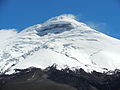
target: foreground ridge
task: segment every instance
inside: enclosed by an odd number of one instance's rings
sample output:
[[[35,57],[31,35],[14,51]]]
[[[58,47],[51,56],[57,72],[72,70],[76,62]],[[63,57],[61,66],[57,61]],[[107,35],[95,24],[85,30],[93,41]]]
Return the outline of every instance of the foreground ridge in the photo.
[[[106,73],[101,73],[94,71],[90,73],[85,72],[83,69],[78,69],[74,70],[74,71],[68,68],[62,69],[63,70],[58,70],[54,64],[53,66],[49,67],[44,70],[36,68],[31,68],[20,70],[22,69],[16,69],[17,74],[8,75],[4,75],[0,76],[0,89],[3,90],[29,90],[38,90],[42,89],[47,90],[54,90],[52,89],[59,90],[119,90],[120,88],[119,84],[120,82],[120,71],[118,70],[111,75],[109,75]],[[50,86],[51,88],[51,89],[49,88]]]

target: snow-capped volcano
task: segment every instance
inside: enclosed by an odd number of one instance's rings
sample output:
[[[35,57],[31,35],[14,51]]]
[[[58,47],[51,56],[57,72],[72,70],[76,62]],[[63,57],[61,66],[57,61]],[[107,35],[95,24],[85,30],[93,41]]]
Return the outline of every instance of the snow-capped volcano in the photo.
[[[67,64],[70,68],[74,67],[75,68],[82,68],[86,71],[90,71],[95,70],[100,72],[104,71],[108,69],[109,70],[120,69],[120,59],[119,61],[120,55],[119,56],[120,50],[120,40],[113,38],[95,30],[91,28],[85,24],[81,22],[78,22],[73,15],[60,15],[62,16],[55,17],[49,20],[42,24],[38,24],[30,27],[15,35],[10,37],[9,39],[6,39],[7,43],[5,42],[1,39],[2,45],[0,48],[0,72],[3,73],[14,71],[14,69],[23,69],[34,66],[35,67],[41,68],[43,69],[54,64],[57,64],[59,68],[64,68]]]

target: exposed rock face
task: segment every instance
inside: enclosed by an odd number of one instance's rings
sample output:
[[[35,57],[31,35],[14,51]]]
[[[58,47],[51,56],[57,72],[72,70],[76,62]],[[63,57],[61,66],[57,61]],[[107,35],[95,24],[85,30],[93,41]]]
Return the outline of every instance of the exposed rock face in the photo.
[[[111,75],[109,75],[106,73],[99,73],[94,71],[91,73],[87,73],[82,69],[77,69],[73,71],[68,68],[61,70],[57,70],[55,66],[52,66],[44,70],[39,69],[35,68],[31,68],[22,70],[15,70],[20,73],[18,73],[11,75],[1,75],[0,78],[0,90],[119,90],[120,88],[120,72],[118,71]]]
[[[65,24],[53,24],[48,26],[50,27],[46,26],[41,27],[41,30],[38,29],[38,33],[37,34],[41,36],[47,35],[49,32],[49,34],[52,33],[57,34],[61,33],[65,31],[69,31],[75,28],[70,24],[72,23],[67,23]],[[58,31],[58,29],[59,29],[59,30]]]

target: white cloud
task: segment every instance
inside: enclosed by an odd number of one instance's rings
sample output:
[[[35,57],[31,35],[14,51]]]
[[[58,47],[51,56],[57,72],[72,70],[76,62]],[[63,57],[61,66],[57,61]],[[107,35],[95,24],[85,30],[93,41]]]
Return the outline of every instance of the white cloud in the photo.
[[[0,31],[0,51],[4,50],[7,44],[8,45],[10,44],[8,43],[12,40],[10,39],[18,34],[17,33],[16,29],[3,29],[1,30]]]
[[[98,31],[108,34],[109,32],[108,28],[109,30],[109,28],[107,24],[103,22],[87,22],[86,24],[92,28]]]
[[[108,24],[104,22],[99,22],[89,21],[87,20],[89,17],[86,17],[80,13],[76,15],[76,18],[77,20],[86,24],[90,27],[98,31],[102,32],[106,34],[109,34],[110,32],[110,28]],[[86,19],[86,18],[87,18],[87,19]]]
[[[4,41],[16,35],[17,35],[17,33],[16,29],[4,29],[0,30],[0,42]]]
[[[103,23],[99,22],[101,23],[95,22],[87,22],[87,23],[91,28],[100,30],[101,29],[105,28],[106,27],[106,23]]]

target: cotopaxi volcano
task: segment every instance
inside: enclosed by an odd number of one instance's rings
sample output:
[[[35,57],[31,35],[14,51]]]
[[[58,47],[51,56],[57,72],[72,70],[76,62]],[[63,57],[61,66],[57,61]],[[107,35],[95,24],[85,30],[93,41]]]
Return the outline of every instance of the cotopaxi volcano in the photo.
[[[18,33],[15,33],[14,30],[1,30],[2,36],[0,37],[1,41],[0,50],[0,71],[1,75],[3,73],[10,74],[16,72],[13,70],[18,69],[25,69],[31,67],[35,67],[43,69],[50,66],[54,64],[57,64],[57,68],[60,69],[67,67],[67,66],[72,69],[77,68],[81,68],[85,70],[86,72],[90,72],[94,70],[98,72],[108,71],[118,69],[120,69],[120,54],[119,56],[120,50],[120,40],[116,39],[91,28],[87,25],[81,22],[77,21],[73,15],[62,15],[50,19],[42,24],[38,24],[27,28]]]

